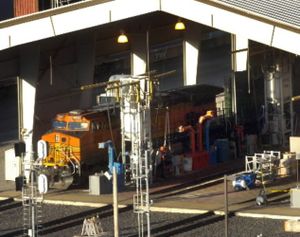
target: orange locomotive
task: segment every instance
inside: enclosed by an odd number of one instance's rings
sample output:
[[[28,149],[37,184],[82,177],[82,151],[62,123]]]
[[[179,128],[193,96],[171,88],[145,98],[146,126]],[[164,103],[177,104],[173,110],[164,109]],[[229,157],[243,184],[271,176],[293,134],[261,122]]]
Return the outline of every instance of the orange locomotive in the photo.
[[[100,110],[94,110],[90,111],[76,110],[65,113],[57,114],[52,124],[52,128],[48,133],[44,134],[38,144],[38,154],[43,153],[39,157],[42,164],[41,172],[48,176],[50,186],[57,184],[64,186],[68,186],[72,183],[75,176],[80,176],[86,172],[91,173],[94,168],[107,166],[107,152],[102,149],[98,149],[98,143],[102,141],[112,140],[112,138],[118,141],[120,140],[120,135],[119,116],[117,111],[113,113],[117,115],[112,115],[112,109],[104,109]]]
[[[98,143],[112,140],[119,152],[120,150],[121,139],[120,116],[119,109],[115,107],[109,109],[105,108],[87,111],[76,110],[56,115],[50,131],[43,135],[38,144],[38,152],[41,165],[41,173],[46,174],[48,178],[49,187],[60,188],[67,188],[73,181],[74,177],[80,177],[90,173],[102,170],[107,170],[108,164],[108,155],[106,150],[98,149]],[[187,119],[187,115],[195,113],[197,118],[207,110],[215,107],[214,103],[203,104],[198,106],[191,103],[178,103],[167,107],[162,107],[159,109],[152,109],[151,115],[152,125],[152,135],[154,148],[162,145],[162,140],[165,134],[166,116],[167,110],[169,114],[169,127],[168,136],[176,133],[180,125],[187,125],[191,123]]]

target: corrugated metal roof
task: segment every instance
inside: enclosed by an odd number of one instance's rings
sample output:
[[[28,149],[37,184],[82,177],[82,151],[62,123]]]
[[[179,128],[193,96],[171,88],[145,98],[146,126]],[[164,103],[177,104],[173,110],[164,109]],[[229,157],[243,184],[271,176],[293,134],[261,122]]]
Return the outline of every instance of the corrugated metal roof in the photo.
[[[250,11],[254,13],[258,14],[292,25],[300,27],[300,0],[218,0],[214,2],[219,2],[239,8],[243,10]]]

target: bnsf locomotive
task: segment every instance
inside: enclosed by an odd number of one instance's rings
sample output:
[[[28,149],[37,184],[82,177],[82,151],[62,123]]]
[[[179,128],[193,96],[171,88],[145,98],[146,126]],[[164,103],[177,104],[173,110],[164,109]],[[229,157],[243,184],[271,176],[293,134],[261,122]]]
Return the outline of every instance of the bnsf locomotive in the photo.
[[[97,167],[104,167],[107,163],[107,153],[102,149],[97,148],[100,141],[115,140],[120,141],[120,135],[119,116],[116,116],[117,112],[110,109],[104,109],[102,110],[94,110],[90,111],[76,110],[65,113],[57,114],[52,124],[52,129],[41,137],[41,139],[38,143],[38,155],[41,162],[41,173],[46,174],[48,178],[49,185],[52,187],[55,185],[65,187],[69,186],[72,183],[74,178],[92,172],[93,169]]]
[[[121,139],[120,116],[119,109],[115,107],[88,111],[76,110],[65,113],[57,114],[52,124],[52,129],[41,137],[41,139],[38,143],[38,155],[40,163],[40,172],[46,175],[48,179],[49,186],[56,188],[64,188],[69,186],[77,176],[80,180],[84,174],[90,174],[101,170],[106,170],[108,165],[108,155],[106,149],[98,149],[98,143],[110,140],[114,142],[116,152],[120,150]],[[153,144],[159,146],[165,134],[166,116],[166,110],[169,115],[169,126],[168,135],[175,134],[180,125],[192,124],[187,118],[192,114],[197,114],[197,118],[207,110],[215,107],[214,103],[203,104],[198,106],[191,103],[178,103],[173,105],[169,105],[168,109],[154,106],[151,112],[152,134]]]

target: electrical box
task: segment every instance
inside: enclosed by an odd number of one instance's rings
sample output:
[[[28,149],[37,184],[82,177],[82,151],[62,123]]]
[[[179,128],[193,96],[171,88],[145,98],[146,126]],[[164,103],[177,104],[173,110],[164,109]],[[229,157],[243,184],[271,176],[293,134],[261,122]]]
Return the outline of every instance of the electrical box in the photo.
[[[22,169],[22,161],[20,157],[16,156],[15,155],[15,151],[13,147],[12,149],[6,150],[5,153],[5,180],[14,181],[15,181],[15,178],[21,175]]]
[[[300,189],[296,188],[292,188],[294,189],[290,189],[290,204],[292,208],[300,208]]]
[[[89,178],[89,194],[93,195],[110,194],[112,193],[112,179],[109,180],[104,174],[97,174],[93,175],[90,175]]]

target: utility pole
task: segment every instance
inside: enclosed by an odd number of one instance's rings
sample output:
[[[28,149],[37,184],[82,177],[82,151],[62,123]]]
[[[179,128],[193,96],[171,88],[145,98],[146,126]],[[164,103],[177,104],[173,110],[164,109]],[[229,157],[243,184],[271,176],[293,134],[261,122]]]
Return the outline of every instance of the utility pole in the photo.
[[[116,168],[117,167],[113,166],[113,204],[114,222],[114,237],[119,237],[119,221],[118,217],[119,213],[118,212],[118,184]]]
[[[225,237],[228,237],[228,197],[227,180],[227,175],[224,175],[224,212],[225,228]]]

